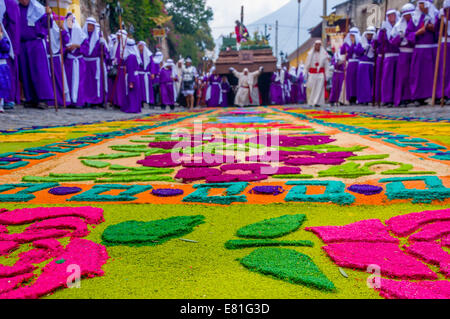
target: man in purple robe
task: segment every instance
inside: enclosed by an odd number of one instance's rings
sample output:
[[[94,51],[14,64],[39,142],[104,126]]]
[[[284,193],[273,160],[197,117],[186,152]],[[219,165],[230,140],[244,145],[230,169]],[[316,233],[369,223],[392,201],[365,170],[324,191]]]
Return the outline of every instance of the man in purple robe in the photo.
[[[355,50],[357,55],[359,59],[359,63],[357,75],[357,104],[367,105],[373,101],[373,78],[375,54],[373,44],[373,39],[376,33],[376,28],[372,26],[367,28],[366,32],[364,32],[362,36],[361,41],[357,46]]]
[[[142,101],[149,105],[154,105],[154,94],[152,80],[151,72],[152,52],[148,49],[147,44],[143,41],[139,41],[138,45],[140,60],[141,62],[138,69],[138,74],[140,85]]]
[[[394,104],[394,92],[395,76],[396,76],[395,72],[399,55],[399,50],[397,46],[391,44],[390,40],[392,39],[392,31],[394,27],[400,19],[400,13],[396,10],[392,9],[387,11],[386,18],[378,34],[377,41],[377,46],[383,48],[384,56],[382,55],[380,66],[380,73],[378,78],[380,87],[381,101],[382,105],[390,107]]]
[[[390,41],[391,45],[396,46],[399,50],[399,55],[397,63],[394,90],[395,90],[394,97],[394,106],[401,106],[406,107],[411,101],[411,94],[410,75],[411,61],[414,48],[414,43],[408,40],[407,26],[413,15],[416,7],[412,4],[408,3],[401,8],[401,19],[394,27],[391,33],[391,39]]]
[[[88,50],[84,57],[86,73],[84,79],[84,90],[85,102],[90,106],[104,106],[105,102],[105,96],[108,89],[106,63],[109,59],[109,53],[106,47],[106,42],[101,33],[100,26],[94,17],[88,17],[82,31],[87,35],[87,39],[89,46]],[[102,63],[102,50],[103,52],[103,66]]]
[[[124,58],[126,70],[126,74],[125,78],[126,84],[126,103],[123,105],[121,105],[121,111],[127,113],[141,113],[142,101],[140,83],[137,73],[139,66],[142,62],[140,56],[135,40],[128,38],[124,54]]]
[[[304,83],[304,66],[302,63],[297,69],[297,78],[298,94],[298,98],[296,102],[297,103],[302,104],[306,103],[307,99],[306,93],[306,89]]]
[[[415,44],[414,50],[412,56],[410,79],[412,98],[418,106],[426,104],[426,100],[432,97],[436,56],[435,26],[438,12],[432,3],[426,0],[418,0],[417,7],[415,13],[408,24],[407,31],[407,40]]]
[[[449,28],[447,38],[447,44],[445,41],[445,32],[442,39],[441,54],[440,52],[442,58],[440,60],[438,77],[437,90],[437,98],[440,99],[442,98],[442,92],[444,88],[444,98],[446,98],[446,104],[450,106],[450,26]],[[444,3],[443,8],[440,13],[439,17],[440,21],[442,18],[447,24],[450,16],[450,0],[445,0]],[[446,66],[445,71],[445,76],[443,76],[444,70],[444,56],[445,46],[447,46]],[[440,22],[435,25],[440,25]]]
[[[86,74],[86,67],[84,58],[89,52],[89,42],[87,36],[80,27],[75,17],[72,13],[68,13],[64,23],[64,29],[69,33],[69,44],[65,47],[67,48],[65,61],[65,68],[67,76],[71,99],[71,106],[78,108],[84,107],[86,103],[85,80]]]
[[[361,42],[360,30],[356,27],[352,27],[344,40],[344,44],[341,48],[341,55],[346,55],[346,59],[348,62],[347,66],[345,83],[346,87],[346,98],[351,104],[356,103],[357,99],[357,76],[359,64],[359,61],[356,50],[357,45]]]
[[[335,50],[334,54],[331,61],[331,65],[333,66],[332,86],[330,95],[329,102],[331,106],[337,106],[340,100],[340,98],[344,81],[345,59],[345,57],[341,55],[339,51]]]
[[[154,105],[160,105],[161,103],[160,86],[160,82],[159,80],[161,67],[160,66],[162,62],[164,57],[162,52],[158,50],[152,58],[151,63],[150,69],[152,82],[154,93]]]
[[[159,78],[161,99],[162,109],[165,110],[166,106],[170,106],[171,110],[175,110],[175,91],[174,82],[179,80],[174,69],[175,65],[172,59],[168,59],[163,66],[160,71]]]
[[[271,79],[270,92],[271,104],[276,105],[284,105],[285,103],[284,90],[283,84],[284,86],[284,81],[285,73],[280,66],[278,66],[277,71],[273,73]]]
[[[46,48],[45,39],[48,33],[48,21],[47,15],[51,13],[51,9],[43,7],[37,0],[19,0],[20,18],[20,39],[21,43],[20,47],[19,64],[20,76],[23,88],[25,99],[24,107],[37,107],[42,109],[46,109],[49,102],[53,100],[54,98],[50,68]]]
[[[10,43],[12,46],[12,51],[14,55],[14,58],[9,58],[7,61],[10,70],[11,80],[11,96],[5,99],[5,109],[12,109],[14,105],[20,103],[20,91],[19,68],[18,62],[20,50],[20,14],[19,5],[16,0],[0,0],[0,7],[4,6],[3,18],[3,24],[8,35]]]
[[[111,62],[113,68],[116,68],[117,72],[109,84],[110,96],[110,101],[117,107],[121,108],[122,106],[126,106],[127,101],[126,90],[126,70],[124,56],[125,48],[126,50],[127,38],[128,36],[126,30],[120,30],[116,35],[116,40],[112,42],[110,54]]]
[[[215,67],[213,67],[210,71],[210,75],[208,79],[208,87],[206,95],[206,100],[208,108],[209,107],[217,107],[221,105],[223,101],[223,97],[221,83],[222,79],[220,75],[218,74],[217,73]]]
[[[221,83],[220,82],[221,87],[222,99],[221,107],[228,107],[228,96],[231,91],[231,87],[226,76],[222,76]]]

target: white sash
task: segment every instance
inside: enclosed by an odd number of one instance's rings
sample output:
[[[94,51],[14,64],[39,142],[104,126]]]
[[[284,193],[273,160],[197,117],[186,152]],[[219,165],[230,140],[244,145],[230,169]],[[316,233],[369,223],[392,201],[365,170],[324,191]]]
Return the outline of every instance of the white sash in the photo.
[[[138,75],[143,75],[144,77],[145,88],[146,98],[146,103],[150,104],[149,87],[149,76],[150,72],[138,71],[136,71],[135,74]]]
[[[90,58],[86,57],[85,60],[86,61],[90,62],[95,61],[96,63],[96,71],[95,78],[97,82],[97,97],[100,97],[101,78],[100,59],[101,61],[100,57],[92,57]]]

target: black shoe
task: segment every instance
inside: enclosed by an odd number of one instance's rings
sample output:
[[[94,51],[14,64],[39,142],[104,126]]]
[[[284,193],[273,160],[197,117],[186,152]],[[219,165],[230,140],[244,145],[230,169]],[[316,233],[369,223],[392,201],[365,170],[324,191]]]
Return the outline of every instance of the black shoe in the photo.
[[[175,110],[175,106],[170,106],[170,108],[173,112]]]
[[[36,108],[37,106],[38,105],[34,102],[23,102],[24,108]]]
[[[48,107],[47,103],[43,102],[41,102],[37,104],[36,108],[44,110],[48,109]]]

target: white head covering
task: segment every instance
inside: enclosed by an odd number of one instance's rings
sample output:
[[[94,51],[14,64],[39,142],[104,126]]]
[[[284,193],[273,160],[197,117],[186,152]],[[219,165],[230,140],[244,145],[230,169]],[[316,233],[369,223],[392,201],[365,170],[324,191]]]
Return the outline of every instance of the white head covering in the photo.
[[[375,55],[374,49],[373,48],[369,43],[367,37],[367,35],[372,34],[374,37],[376,34],[376,28],[373,26],[369,26],[365,32],[363,34],[361,40],[361,44],[367,53],[366,53],[369,58],[373,58]]]
[[[135,55],[137,59],[138,63],[138,64],[142,64],[142,61],[137,47],[136,43],[134,39],[128,38],[127,41],[124,53],[124,55],[123,59],[125,60],[131,55]]]
[[[36,0],[30,0],[28,7],[27,14],[27,18],[28,26],[33,27],[34,27],[36,22],[45,14],[45,7]]]
[[[292,66],[289,71],[289,74],[294,77],[297,77],[297,72],[296,68]]]
[[[297,70],[297,77],[298,77],[302,74],[304,73],[305,66],[304,64],[300,64]]]
[[[142,45],[144,47],[143,52],[143,65],[144,69],[146,69],[150,62],[151,56],[152,56],[152,52],[148,49],[146,42],[142,41],[140,41],[139,43],[138,41],[138,46]],[[140,58],[140,53],[139,56]]]
[[[432,1],[433,0],[418,0],[417,2],[417,6],[415,12],[413,16],[413,22],[417,27],[419,23],[422,15],[424,15],[424,14],[420,9],[418,4],[423,3],[426,8],[428,8],[428,13],[425,17],[424,23],[425,22],[426,23],[431,22],[429,23],[435,24],[436,20],[436,16],[439,14],[439,10],[435,7]]]
[[[402,8],[400,14],[401,12],[401,18],[394,27],[391,32],[391,36],[394,38],[398,36],[400,34],[405,34],[408,24],[406,20],[405,21],[405,16],[409,14],[409,15],[413,16],[415,11],[415,6],[410,3],[406,3]],[[407,42],[406,38],[403,40]],[[402,43],[403,45],[407,43]]]
[[[385,21],[383,21],[380,31],[384,29],[386,32],[387,38],[390,39],[392,38],[392,31],[394,27],[400,20],[400,14],[397,10],[393,9],[391,9],[386,12],[386,16]],[[393,14],[397,15],[396,16],[396,20],[393,26],[392,24],[391,24],[388,17]]]
[[[163,61],[164,57],[162,52],[158,50],[155,54],[153,58],[154,63],[159,64]]]
[[[4,0],[0,0],[0,26],[2,29],[3,33],[6,37],[8,40],[10,44],[10,49],[9,54],[12,59],[14,59],[15,58],[11,41],[10,42],[10,38],[3,24],[3,21],[4,15],[6,11],[6,6]]]
[[[439,13],[439,17],[444,19],[445,22],[446,20],[447,19],[445,14],[444,9],[449,8],[450,10],[450,0],[445,0],[443,4],[443,8],[441,9]],[[450,29],[449,27],[448,34],[450,37]]]
[[[93,32],[92,33],[89,44],[89,55],[91,55],[96,45],[100,38],[100,25],[99,25],[94,17],[88,17],[83,28],[83,31],[88,39],[89,36],[88,31],[88,24],[91,24],[95,26],[95,28]]]
[[[73,24],[71,32],[71,34],[69,33],[70,39],[70,43],[66,46],[71,46],[69,45],[73,44],[81,45],[83,42],[87,37],[87,36],[83,31],[77,21],[75,15],[71,14],[73,13],[68,13],[64,22],[64,28],[68,33],[69,29],[67,24],[67,20],[69,19],[73,19]]]
[[[361,37],[359,29],[356,27],[352,27],[347,35],[344,40],[344,43],[347,43],[348,45],[352,45],[352,43],[350,37],[352,35],[356,36],[355,37],[355,43],[357,44],[361,42]]]

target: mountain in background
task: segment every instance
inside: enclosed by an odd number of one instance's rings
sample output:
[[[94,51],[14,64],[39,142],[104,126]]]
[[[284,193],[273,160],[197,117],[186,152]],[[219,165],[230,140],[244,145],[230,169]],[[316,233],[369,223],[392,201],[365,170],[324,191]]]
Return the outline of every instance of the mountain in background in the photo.
[[[268,30],[267,32],[271,34],[270,45],[275,49],[275,22],[279,20],[279,26],[278,45],[279,51],[289,54],[293,52],[297,49],[297,30],[298,8],[298,0],[291,0],[291,1],[278,10],[254,22],[250,23],[246,22],[248,30],[251,35],[256,31],[264,33],[266,23],[268,26]],[[300,45],[309,39],[310,35],[308,30],[322,21],[321,17],[323,10],[323,2],[318,0],[302,0],[301,5],[300,32]],[[345,2],[345,0],[328,0],[328,14],[332,12],[332,8],[338,4]],[[269,31],[269,27],[272,29]]]

